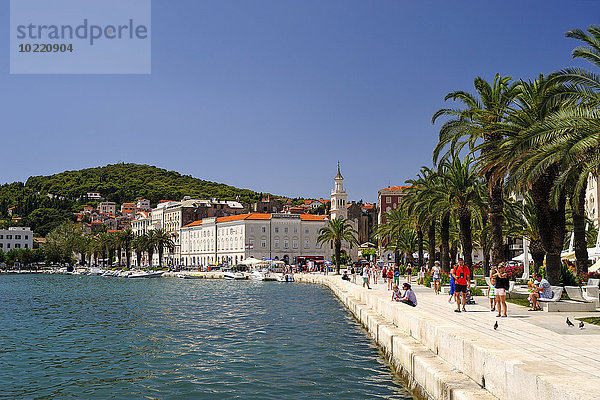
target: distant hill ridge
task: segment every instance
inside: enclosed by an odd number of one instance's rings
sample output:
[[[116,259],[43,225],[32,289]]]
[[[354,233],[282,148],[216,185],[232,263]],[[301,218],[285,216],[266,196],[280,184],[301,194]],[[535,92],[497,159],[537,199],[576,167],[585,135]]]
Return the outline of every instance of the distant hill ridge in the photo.
[[[72,200],[77,199],[89,192],[99,192],[106,200],[120,203],[134,201],[139,198],[149,199],[153,205],[162,199],[179,200],[186,196],[194,198],[215,198],[231,200],[239,199],[240,203],[246,203],[259,200],[264,194],[247,189],[242,189],[227,185],[204,180],[148,165],[131,163],[119,163],[104,166],[73,171],[68,171],[48,176],[33,176],[28,179],[25,186],[36,192],[43,194],[49,193],[67,198]]]

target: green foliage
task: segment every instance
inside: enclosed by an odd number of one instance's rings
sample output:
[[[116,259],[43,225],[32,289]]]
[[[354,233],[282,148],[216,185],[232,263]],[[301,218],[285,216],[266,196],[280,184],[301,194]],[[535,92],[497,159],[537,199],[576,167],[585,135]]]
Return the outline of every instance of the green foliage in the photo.
[[[470,288],[471,294],[473,296],[483,296],[484,294],[481,288],[477,287],[473,287],[475,288]]]
[[[71,212],[50,208],[38,208],[32,212],[28,216],[24,218],[24,225],[31,227],[34,233],[44,237],[51,231],[66,221],[75,221],[75,217]]]
[[[377,253],[376,249],[365,249],[361,251],[361,253],[362,257],[368,260],[372,259],[371,258],[371,255],[374,259],[377,255]]]
[[[483,271],[482,267],[479,267],[475,268],[473,273],[475,274],[473,275],[483,275]]]
[[[347,265],[351,262],[351,258],[350,255],[346,254],[345,252],[341,252],[340,255],[340,261],[341,265]]]
[[[263,194],[246,189],[240,189],[223,184],[203,180],[187,175],[182,175],[174,171],[169,171],[152,166],[127,163],[122,163],[74,171],[68,171],[50,176],[42,176],[30,177],[25,186],[41,193],[50,193],[63,196],[69,199],[77,199],[89,192],[98,191],[106,200],[118,203],[131,202],[139,198],[147,198],[154,204],[163,199],[178,200],[187,195],[193,198],[215,198],[233,200],[239,197],[241,202],[259,201]]]

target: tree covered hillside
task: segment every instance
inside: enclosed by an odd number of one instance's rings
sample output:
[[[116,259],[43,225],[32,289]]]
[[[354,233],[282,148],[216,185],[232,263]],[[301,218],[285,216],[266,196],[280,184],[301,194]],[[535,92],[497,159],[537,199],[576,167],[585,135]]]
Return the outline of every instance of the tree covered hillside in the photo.
[[[31,226],[37,234],[43,236],[63,222],[74,219],[73,212],[80,211],[87,201],[85,197],[88,192],[100,192],[104,199],[118,203],[133,202],[140,198],[149,199],[153,206],[163,199],[180,200],[185,196],[202,199],[217,198],[223,200],[238,200],[244,204],[261,199],[262,194],[246,189],[239,189],[228,185],[211,182],[148,165],[128,164],[123,163],[75,171],[68,171],[53,175],[30,177],[25,184],[18,182],[0,185],[0,227],[11,225]],[[11,220],[19,216],[21,220]]]
[[[247,202],[259,199],[262,194],[246,189],[240,189],[226,185],[203,180],[187,175],[182,175],[174,171],[169,171],[148,165],[130,164],[121,163],[76,171],[69,171],[49,176],[38,176],[29,178],[25,186],[43,194],[48,193],[65,197],[69,199],[76,199],[84,195],[88,192],[98,191],[106,200],[121,203],[134,201],[139,198],[149,199],[153,205],[162,199],[179,200],[185,196],[190,196],[194,198],[215,198],[233,200],[239,197],[241,202]]]

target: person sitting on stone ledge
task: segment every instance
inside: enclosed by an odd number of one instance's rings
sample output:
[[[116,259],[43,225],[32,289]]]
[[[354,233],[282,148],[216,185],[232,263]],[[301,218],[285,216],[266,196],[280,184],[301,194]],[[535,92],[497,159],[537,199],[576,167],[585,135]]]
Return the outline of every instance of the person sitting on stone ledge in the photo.
[[[403,290],[405,290],[404,296],[399,299],[400,302],[407,304],[413,307],[417,307],[417,301],[416,296],[414,292],[411,288],[411,284],[405,283],[403,285]]]
[[[399,289],[398,285],[394,284],[393,286],[392,301],[400,301],[402,297],[401,291]]]
[[[342,280],[350,281],[350,278],[347,273],[347,270],[345,270],[343,276],[342,275]]]

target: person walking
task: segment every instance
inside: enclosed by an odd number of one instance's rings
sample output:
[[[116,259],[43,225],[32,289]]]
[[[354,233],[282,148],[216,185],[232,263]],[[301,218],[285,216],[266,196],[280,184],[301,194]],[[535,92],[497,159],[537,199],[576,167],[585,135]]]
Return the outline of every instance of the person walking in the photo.
[[[434,292],[436,295],[439,294],[440,286],[440,276],[441,270],[439,261],[435,261],[434,265],[432,268],[432,278],[434,286]]]
[[[395,265],[397,266],[394,266],[394,270],[393,281],[394,284],[399,285],[400,277],[400,273],[399,266]]]
[[[407,265],[406,272],[407,283],[411,283],[412,277],[412,266],[409,262]]]
[[[488,297],[490,301],[490,311],[494,312],[496,307],[495,290],[495,278],[491,278],[488,293]]]
[[[453,298],[455,293],[455,280],[453,274],[450,274],[450,292],[449,296],[448,303],[452,303]]]
[[[387,269],[387,274],[388,290],[392,290],[393,286],[393,282],[394,272],[390,265]]]
[[[461,312],[461,303],[462,305],[462,311],[466,313],[465,303],[466,305],[466,298],[468,286],[470,279],[470,272],[468,267],[464,265],[464,260],[461,258],[459,258],[458,263],[454,268],[452,272],[455,279],[455,300],[457,304],[457,308],[454,312]]]
[[[424,284],[425,270],[425,268],[423,267],[421,267],[418,273],[418,279],[417,284],[422,285]]]
[[[509,279],[507,275],[505,270],[505,266],[501,263],[498,267],[498,271],[491,277],[495,279],[495,289],[496,303],[498,311],[497,317],[507,317],[506,293],[509,289]]]
[[[355,266],[352,266],[351,271],[352,279],[352,283],[356,284],[356,271],[354,267]]]
[[[370,273],[368,266],[364,266],[363,269],[362,273],[363,283],[363,289],[365,286],[369,289],[371,289],[369,283],[369,271]]]

